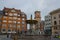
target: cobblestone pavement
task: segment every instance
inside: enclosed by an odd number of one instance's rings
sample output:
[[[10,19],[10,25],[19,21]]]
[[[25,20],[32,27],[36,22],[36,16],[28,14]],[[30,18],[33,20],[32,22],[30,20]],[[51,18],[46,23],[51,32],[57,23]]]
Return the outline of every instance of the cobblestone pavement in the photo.
[[[19,35],[18,40],[60,40],[60,38],[54,38],[50,36],[43,36],[39,35],[41,36],[20,36]],[[7,38],[7,36],[5,35],[0,35],[0,40],[14,40],[11,38]]]
[[[41,36],[20,36],[19,35],[18,40],[60,40],[60,38],[54,38],[50,36],[43,36],[39,35]],[[11,38],[7,38],[7,35],[0,35],[0,40],[14,40]]]
[[[51,40],[51,37],[49,36],[22,36],[24,37],[20,37],[19,40]]]

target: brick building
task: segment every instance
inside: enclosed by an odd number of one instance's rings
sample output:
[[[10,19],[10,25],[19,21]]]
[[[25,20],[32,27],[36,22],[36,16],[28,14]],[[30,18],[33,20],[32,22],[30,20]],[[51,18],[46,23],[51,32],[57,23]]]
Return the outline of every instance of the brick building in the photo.
[[[1,32],[2,20],[3,12],[4,11],[0,10],[0,32]]]
[[[1,28],[1,32],[4,33],[15,33],[16,31],[20,32],[25,31],[27,31],[27,27],[26,22],[25,22],[27,18],[26,19],[26,15],[23,11],[22,13],[21,10],[18,10],[14,8],[4,8],[3,11],[2,21],[1,24],[2,24]]]

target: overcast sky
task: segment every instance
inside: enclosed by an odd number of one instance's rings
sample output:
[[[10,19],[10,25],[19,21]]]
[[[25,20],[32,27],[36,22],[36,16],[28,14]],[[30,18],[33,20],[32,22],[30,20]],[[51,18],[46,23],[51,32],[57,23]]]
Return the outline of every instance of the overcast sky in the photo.
[[[34,11],[38,10],[41,11],[41,16],[42,20],[44,20],[44,16],[48,14],[50,11],[60,8],[60,0],[0,0],[0,9],[3,9],[4,7],[13,8],[19,9],[27,14],[28,19],[29,19],[31,14],[33,15],[34,18]]]

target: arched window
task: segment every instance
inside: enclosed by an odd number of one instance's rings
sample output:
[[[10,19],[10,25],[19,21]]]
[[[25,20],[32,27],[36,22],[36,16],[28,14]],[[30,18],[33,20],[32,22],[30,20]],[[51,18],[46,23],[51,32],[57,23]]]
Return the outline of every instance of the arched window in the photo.
[[[54,25],[58,24],[56,23],[58,22],[54,21]]]

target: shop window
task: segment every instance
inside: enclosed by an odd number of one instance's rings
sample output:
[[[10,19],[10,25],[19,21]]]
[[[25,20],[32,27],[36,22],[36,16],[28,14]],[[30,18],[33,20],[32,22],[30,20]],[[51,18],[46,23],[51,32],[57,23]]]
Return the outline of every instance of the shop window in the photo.
[[[6,30],[7,29],[3,28],[2,31],[5,32]]]
[[[8,32],[11,32],[11,29],[9,27]]]

